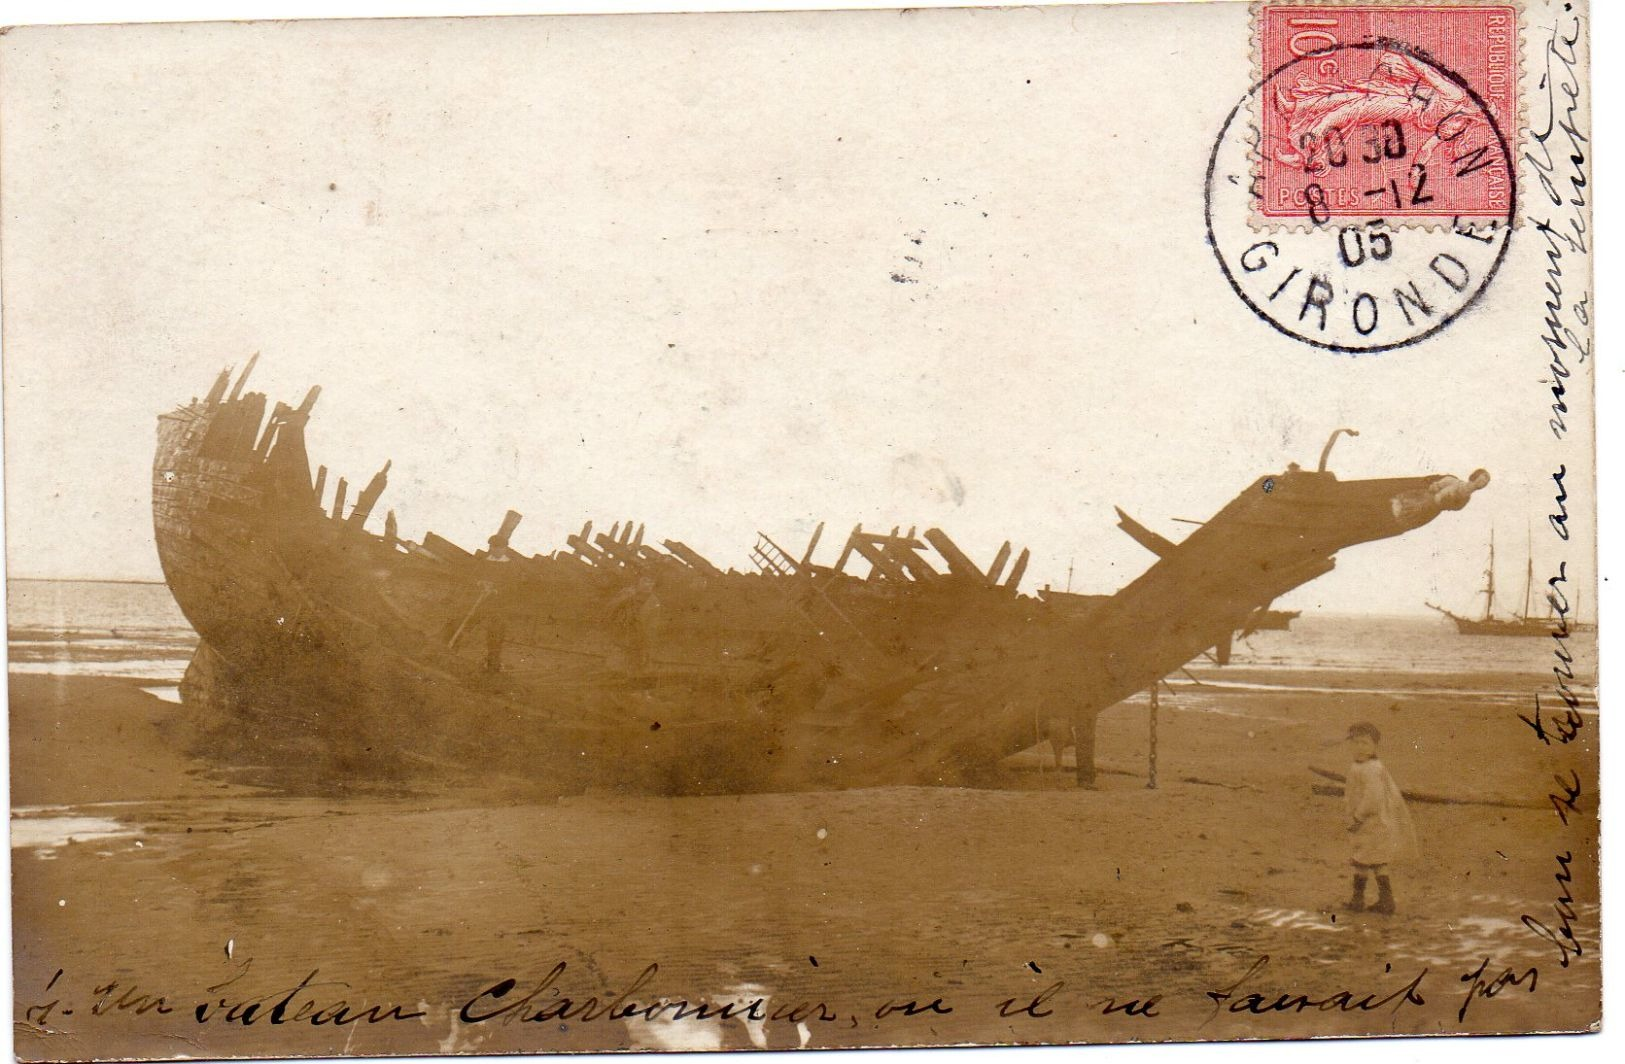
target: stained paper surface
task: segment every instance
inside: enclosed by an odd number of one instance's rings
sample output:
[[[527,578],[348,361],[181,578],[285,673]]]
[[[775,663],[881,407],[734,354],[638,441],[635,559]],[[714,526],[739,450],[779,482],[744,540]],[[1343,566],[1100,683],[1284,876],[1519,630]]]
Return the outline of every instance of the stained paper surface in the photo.
[[[1589,1031],[1601,1015],[1589,10],[1584,3],[1264,4],[21,27],[0,36],[0,201],[16,1052],[24,1060],[1062,1043]]]

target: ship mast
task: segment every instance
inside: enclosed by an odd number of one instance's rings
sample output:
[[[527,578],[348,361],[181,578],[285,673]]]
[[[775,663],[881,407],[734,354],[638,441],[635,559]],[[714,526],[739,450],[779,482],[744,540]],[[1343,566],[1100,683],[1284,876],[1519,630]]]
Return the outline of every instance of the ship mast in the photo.
[[[1495,591],[1494,582],[1495,565],[1494,542],[1494,531],[1492,526],[1489,545],[1489,559],[1485,574],[1486,584],[1484,591],[1486,598],[1483,620],[1487,621],[1491,619],[1493,615],[1494,595]]]

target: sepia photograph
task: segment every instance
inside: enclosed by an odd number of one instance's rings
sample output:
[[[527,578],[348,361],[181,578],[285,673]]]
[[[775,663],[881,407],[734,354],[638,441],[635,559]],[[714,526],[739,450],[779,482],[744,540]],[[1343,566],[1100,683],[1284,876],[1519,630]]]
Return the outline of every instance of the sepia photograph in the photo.
[[[1602,1013],[1597,485],[1593,345],[1590,11],[1583,1],[1218,3],[22,25],[0,32],[0,247],[14,1055],[22,1062],[1054,1045],[1597,1032]]]

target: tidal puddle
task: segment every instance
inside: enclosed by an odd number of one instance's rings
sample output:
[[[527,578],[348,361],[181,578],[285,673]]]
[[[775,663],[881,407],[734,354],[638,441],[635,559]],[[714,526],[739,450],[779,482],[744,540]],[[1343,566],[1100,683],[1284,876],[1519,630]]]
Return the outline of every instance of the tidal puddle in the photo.
[[[16,810],[11,821],[11,845],[13,849],[32,849],[40,859],[54,859],[57,850],[67,845],[98,842],[140,836],[139,828],[109,817],[74,815],[49,815],[53,810]],[[32,812],[43,812],[47,815],[28,815]]]
[[[1349,929],[1346,923],[1341,925],[1333,922],[1328,914],[1323,912],[1278,908],[1269,908],[1256,910],[1252,915],[1252,920],[1279,929],[1306,930],[1330,932],[1343,932]]]

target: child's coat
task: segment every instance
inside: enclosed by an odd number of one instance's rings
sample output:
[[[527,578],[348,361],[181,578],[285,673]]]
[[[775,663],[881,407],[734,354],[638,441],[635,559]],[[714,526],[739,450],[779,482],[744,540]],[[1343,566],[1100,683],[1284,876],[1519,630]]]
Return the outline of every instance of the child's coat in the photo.
[[[1347,776],[1345,796],[1350,817],[1355,826],[1351,830],[1352,862],[1361,865],[1384,865],[1415,855],[1416,839],[1413,822],[1401,792],[1380,760],[1371,758],[1351,765]]]

